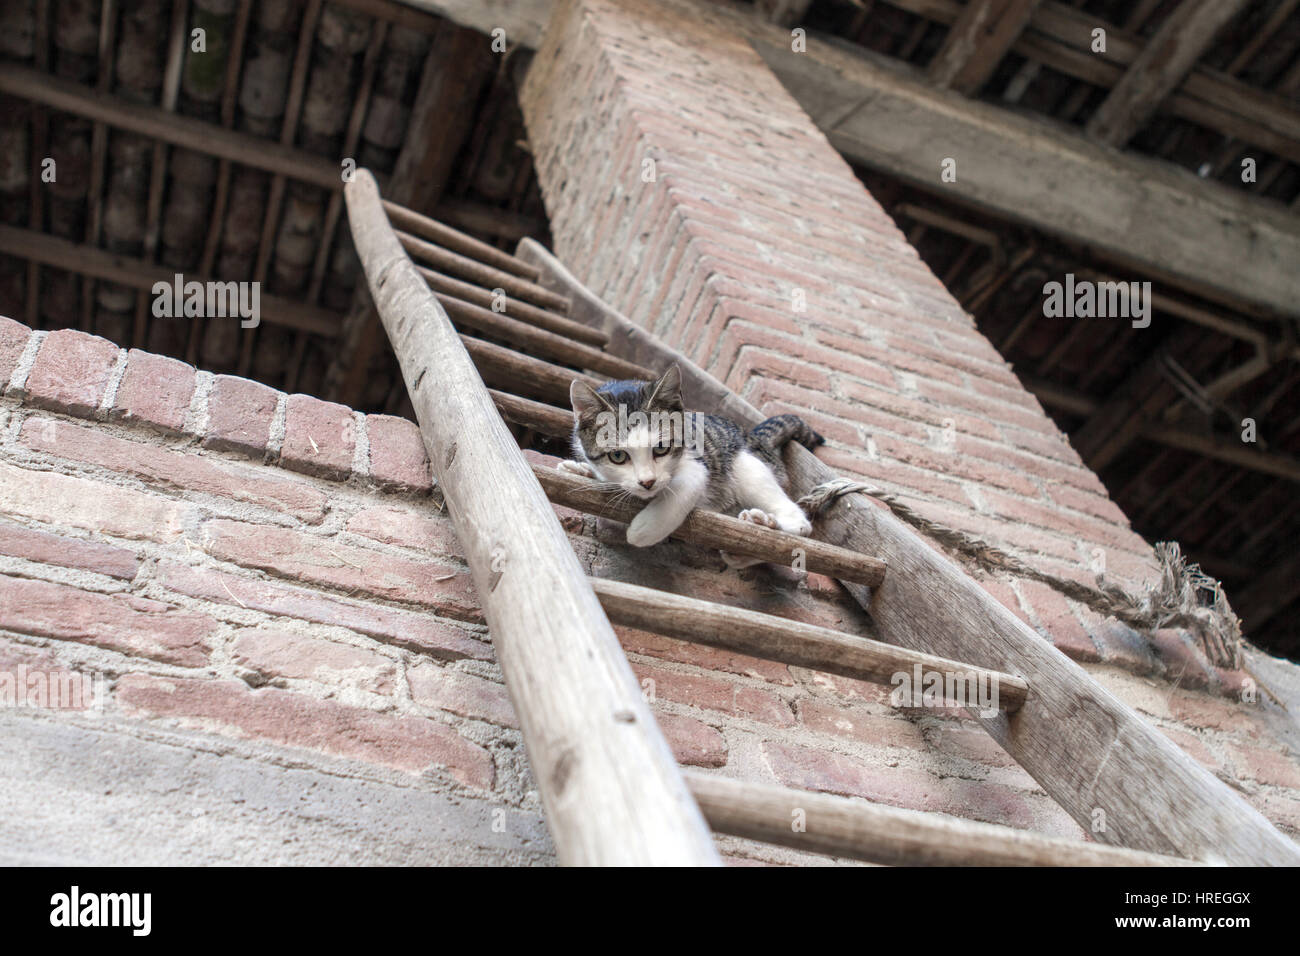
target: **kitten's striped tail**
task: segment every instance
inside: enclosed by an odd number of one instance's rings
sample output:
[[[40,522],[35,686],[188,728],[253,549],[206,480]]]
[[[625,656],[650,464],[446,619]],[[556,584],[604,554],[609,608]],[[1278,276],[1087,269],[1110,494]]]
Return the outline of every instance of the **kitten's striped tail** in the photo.
[[[824,438],[798,416],[791,414],[786,414],[769,418],[752,428],[746,436],[746,443],[749,450],[778,453],[791,439],[811,450],[824,443]]]

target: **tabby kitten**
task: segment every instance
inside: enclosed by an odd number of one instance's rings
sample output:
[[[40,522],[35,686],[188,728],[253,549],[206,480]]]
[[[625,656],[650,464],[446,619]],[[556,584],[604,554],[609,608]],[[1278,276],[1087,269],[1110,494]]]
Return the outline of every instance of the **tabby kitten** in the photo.
[[[666,539],[696,507],[737,516],[749,522],[804,536],[811,531],[810,521],[782,489],[786,476],[781,450],[790,439],[812,449],[824,440],[796,415],[783,415],[767,419],[746,433],[729,419],[684,410],[680,369],[674,364],[656,381],[610,381],[596,389],[576,380],[569,391],[575,420],[572,441],[574,460],[560,463],[564,470],[598,479],[647,504],[628,526],[627,541],[634,546],[646,547]],[[727,559],[735,566],[758,562]]]

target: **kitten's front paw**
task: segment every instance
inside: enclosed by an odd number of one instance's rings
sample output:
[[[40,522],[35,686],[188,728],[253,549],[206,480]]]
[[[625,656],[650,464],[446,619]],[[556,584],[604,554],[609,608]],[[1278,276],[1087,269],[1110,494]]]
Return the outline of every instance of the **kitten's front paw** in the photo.
[[[597,478],[596,472],[589,463],[570,460],[562,460],[556,468],[561,471],[590,478]]]
[[[663,521],[648,508],[640,512],[628,526],[628,544],[636,548],[647,548],[651,545],[657,545],[672,533],[672,528],[664,527]]]
[[[733,570],[740,570],[764,563],[762,559],[748,556],[738,555],[734,555],[726,551],[720,551],[721,558],[728,567]]]
[[[761,526],[773,529],[778,529],[779,525],[776,517],[758,508],[752,508],[743,510],[736,516],[741,520]]]

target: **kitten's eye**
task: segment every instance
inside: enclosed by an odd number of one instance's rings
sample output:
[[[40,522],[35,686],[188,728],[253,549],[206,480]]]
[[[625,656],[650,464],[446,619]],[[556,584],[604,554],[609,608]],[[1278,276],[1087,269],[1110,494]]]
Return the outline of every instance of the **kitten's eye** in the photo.
[[[657,458],[664,457],[672,451],[672,446],[667,444],[663,444],[656,446],[653,450],[653,456]]]
[[[610,462],[617,465],[625,463],[628,459],[628,453],[623,450],[613,450],[608,453],[607,457]]]

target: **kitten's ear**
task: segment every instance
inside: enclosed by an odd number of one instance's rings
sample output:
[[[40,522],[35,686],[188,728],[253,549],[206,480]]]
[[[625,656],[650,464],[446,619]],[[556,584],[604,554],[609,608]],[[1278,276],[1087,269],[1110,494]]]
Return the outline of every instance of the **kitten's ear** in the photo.
[[[647,404],[678,411],[683,408],[681,372],[678,365],[673,364],[655,384],[653,393]]]
[[[570,393],[571,405],[578,423],[586,423],[591,421],[600,413],[606,411],[613,411],[612,406],[590,386],[584,382],[575,379],[571,384]]]

